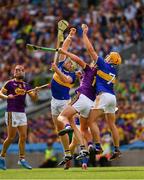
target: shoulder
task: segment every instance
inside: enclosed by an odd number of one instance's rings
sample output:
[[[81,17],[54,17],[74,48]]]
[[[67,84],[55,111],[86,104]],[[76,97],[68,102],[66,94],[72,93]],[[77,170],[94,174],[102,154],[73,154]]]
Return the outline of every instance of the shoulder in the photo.
[[[14,82],[14,79],[10,79],[12,80],[9,80],[4,83],[4,87]]]
[[[85,64],[85,67],[83,69],[84,71],[90,69],[91,69],[89,65],[87,64]]]
[[[70,72],[69,75],[73,80],[73,82],[76,78],[76,72]]]
[[[105,61],[103,57],[98,56],[97,62],[100,61],[98,62],[105,63]]]
[[[25,89],[29,90],[33,88],[31,86],[30,83],[23,81],[25,87],[23,88],[27,88]]]
[[[65,62],[65,60],[62,60],[64,61],[60,61],[58,64],[58,67],[62,67]]]
[[[72,76],[76,76],[76,72],[70,72],[68,73]]]

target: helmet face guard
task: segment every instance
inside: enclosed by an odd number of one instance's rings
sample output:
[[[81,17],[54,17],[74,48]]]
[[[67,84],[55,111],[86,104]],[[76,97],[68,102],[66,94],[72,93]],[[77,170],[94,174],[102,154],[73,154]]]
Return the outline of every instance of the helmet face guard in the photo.
[[[115,52],[111,52],[110,54],[106,56],[105,60],[109,63],[116,65],[120,65],[122,60],[121,59],[121,55],[120,57],[119,53]]]

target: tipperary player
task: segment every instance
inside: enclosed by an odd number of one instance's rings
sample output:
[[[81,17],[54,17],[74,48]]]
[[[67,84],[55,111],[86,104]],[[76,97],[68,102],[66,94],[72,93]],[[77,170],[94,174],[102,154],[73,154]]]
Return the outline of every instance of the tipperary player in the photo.
[[[119,135],[118,130],[115,124],[115,116],[116,102],[116,98],[114,90],[114,85],[116,81],[117,72],[116,67],[116,66],[121,64],[121,58],[118,52],[111,52],[104,60],[103,58],[98,56],[88,38],[87,34],[88,30],[88,26],[86,25],[82,25],[83,31],[83,40],[88,52],[92,58],[96,63],[98,68],[96,80],[96,90],[97,96],[92,110],[90,114],[90,123],[89,123],[91,131],[94,141],[96,144],[96,151],[97,153],[102,152],[102,149],[100,145],[100,134],[99,129],[96,123],[96,122],[104,112],[106,120],[112,133],[113,141],[115,149],[110,159],[111,160],[115,159],[121,155],[121,153],[119,149]]]
[[[17,65],[14,70],[14,79],[8,81],[3,87],[0,92],[0,97],[3,98],[7,99],[7,110],[5,114],[5,118],[7,127],[7,131],[8,135],[3,144],[2,150],[0,156],[0,169],[6,170],[6,166],[5,159],[7,150],[10,145],[14,139],[16,135],[16,134],[18,130],[19,138],[19,159],[18,164],[23,166],[23,167],[28,169],[32,169],[32,168],[25,159],[25,145],[27,133],[27,120],[25,112],[25,105],[26,91],[30,90],[30,89],[29,85],[25,82],[23,80],[25,75],[25,71],[23,66],[21,65]],[[38,92],[34,91],[28,93],[31,98],[34,102],[37,98],[37,93]]]
[[[58,132],[62,129],[64,128],[64,126],[63,122],[59,122],[57,119],[57,118],[61,112],[66,106],[70,101],[70,96],[69,92],[72,87],[73,87],[76,77],[75,71],[74,73],[73,70],[73,65],[70,59],[64,57],[67,57],[64,55],[60,55],[59,58],[59,62],[57,67],[57,65],[53,63],[52,66],[53,69],[55,73],[54,74],[51,83],[52,100],[51,101],[51,111],[53,120],[56,128]],[[65,150],[65,160],[68,161],[72,159],[72,157],[69,148],[69,138],[67,134],[65,135],[60,137]],[[76,30],[75,28],[71,28],[69,34],[62,45],[63,49],[67,50],[69,47],[72,41],[72,39],[76,32]]]

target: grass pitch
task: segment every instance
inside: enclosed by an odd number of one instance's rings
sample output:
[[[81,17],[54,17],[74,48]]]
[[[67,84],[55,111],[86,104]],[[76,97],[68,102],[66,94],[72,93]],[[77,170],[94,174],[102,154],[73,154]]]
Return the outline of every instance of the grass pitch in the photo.
[[[93,168],[88,168],[88,170],[83,170],[80,168],[72,168],[68,170],[63,170],[62,168],[58,168],[38,169],[28,170],[22,169],[9,169],[5,171],[1,170],[0,171],[0,179],[45,179],[70,179],[76,179],[74,180],[81,179],[116,179],[144,179],[144,167],[97,167]]]

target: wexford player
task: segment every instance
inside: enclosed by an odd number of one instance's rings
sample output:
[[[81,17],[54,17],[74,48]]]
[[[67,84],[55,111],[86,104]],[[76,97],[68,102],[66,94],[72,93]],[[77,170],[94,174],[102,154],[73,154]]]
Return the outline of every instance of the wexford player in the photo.
[[[76,75],[74,71],[73,73],[73,68],[71,60],[67,58],[64,58],[67,56],[63,55],[60,55],[59,58],[59,62],[57,67],[57,65],[53,63],[52,66],[53,69],[55,73],[54,74],[51,83],[52,100],[51,101],[51,111],[53,120],[56,128],[58,132],[62,129],[64,128],[64,123],[57,120],[57,118],[60,113],[66,106],[70,101],[70,96],[69,92],[72,87],[73,87],[76,77]],[[65,151],[65,160],[68,161],[72,159],[72,156],[69,149],[69,138],[67,134],[65,135],[60,137]],[[69,34],[62,45],[63,49],[67,50],[69,47],[72,41],[72,39],[76,32],[76,30],[75,28],[71,28]]]
[[[77,97],[74,102],[70,104],[62,111],[58,117],[58,120],[65,123],[65,125],[68,121],[74,130],[74,133],[75,137],[77,140],[77,142],[82,142],[83,135],[82,137],[81,133],[76,127],[75,123],[73,123],[73,119],[72,117],[78,112],[83,120],[83,121],[87,121],[89,114],[96,96],[95,89],[95,81],[97,70],[93,63],[92,66],[90,66],[77,56],[73,54],[62,49],[59,50],[59,51],[64,54],[68,57],[73,61],[80,65],[83,69],[84,72],[83,77],[81,81],[80,86],[76,91]],[[69,132],[69,128],[66,127],[66,128],[60,131],[59,134],[59,135],[63,135],[68,132]],[[82,150],[86,148],[81,146],[80,156],[89,153],[85,150]]]
[[[16,134],[18,130],[19,138],[19,159],[18,164],[28,169],[32,169],[32,168],[25,159],[25,145],[27,133],[27,120],[25,112],[25,105],[26,91],[30,90],[30,89],[29,85],[25,82],[23,81],[25,74],[24,67],[21,65],[17,65],[14,70],[14,79],[9,80],[2,88],[0,92],[0,97],[3,98],[7,99],[7,110],[5,116],[6,123],[7,127],[7,131],[8,135],[3,144],[2,150],[0,156],[0,169],[6,170],[6,166],[5,159],[7,150],[10,145],[14,139],[16,135]],[[31,98],[34,102],[37,98],[37,93],[38,92],[34,91],[28,93]]]
[[[121,58],[118,52],[111,52],[104,60],[103,58],[98,56],[91,44],[88,38],[87,34],[88,30],[88,26],[86,25],[82,25],[83,31],[83,40],[89,54],[96,63],[98,68],[96,80],[96,90],[97,96],[92,110],[90,114],[90,122],[89,124],[94,141],[96,144],[96,152],[98,153],[102,152],[102,149],[100,145],[100,134],[99,129],[96,123],[96,122],[104,112],[106,120],[112,133],[113,141],[115,149],[110,159],[111,160],[115,159],[121,155],[121,153],[119,149],[119,135],[118,130],[115,124],[115,116],[116,102],[116,98],[114,90],[114,85],[116,81],[117,72],[116,67],[116,66],[121,64]]]

